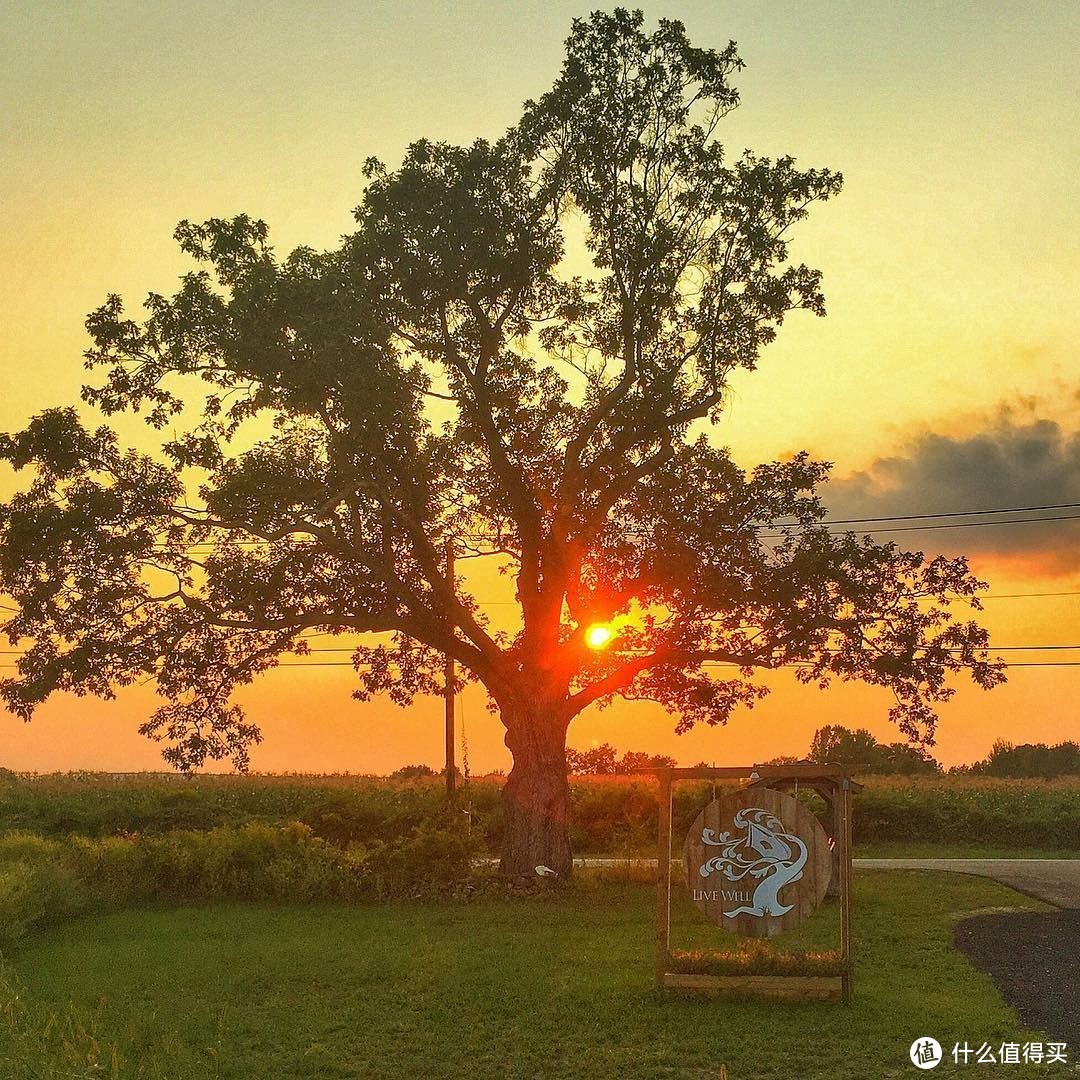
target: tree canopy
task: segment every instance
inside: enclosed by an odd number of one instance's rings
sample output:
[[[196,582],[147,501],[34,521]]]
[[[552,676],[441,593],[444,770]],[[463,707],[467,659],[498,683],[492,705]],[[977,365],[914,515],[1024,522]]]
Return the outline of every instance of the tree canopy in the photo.
[[[568,747],[566,753],[567,768],[569,773],[581,775],[632,775],[641,770],[676,766],[675,759],[667,755],[655,754],[639,751],[625,751],[620,755],[617,749],[610,744],[605,742],[585,750],[578,750]]]
[[[812,205],[840,192],[840,174],[725,148],[718,135],[737,100],[737,50],[695,48],[675,20],[647,32],[641,14],[618,10],[574,22],[561,75],[502,137],[461,146],[418,140],[395,168],[370,160],[354,231],[332,250],[275,254],[266,224],[246,216],[180,223],[175,239],[197,265],[172,296],[149,295],[142,318],[131,318],[115,294],[88,317],[86,405],[107,414],[138,412],[162,435],[157,453],[124,449],[109,428],[88,426],[72,405],[49,410],[0,441],[0,454],[31,480],[0,512],[0,587],[18,605],[5,630],[26,652],[0,690],[8,707],[25,718],[55,690],[111,696],[117,688],[150,677],[165,701],[142,727],[182,769],[225,757],[243,767],[259,729],[232,700],[234,691],[290,654],[305,654],[310,632],[376,634],[355,650],[358,699],[384,692],[399,705],[438,689],[443,653],[486,687],[516,762],[508,787],[540,836],[565,799],[565,727],[584,707],[620,696],[664,704],[680,729],[721,722],[765,693],[753,672],[787,666],[806,684],[858,678],[893,692],[892,717],[907,737],[931,739],[950,673],[965,671],[984,688],[1003,679],[981,627],[952,615],[955,600],[977,608],[980,587],[962,558],[933,558],[826,526],[820,492],[830,466],[803,453],[745,470],[709,435],[736,369],[752,369],[791,312],[825,313],[819,271],[790,258],[790,234]],[[500,633],[442,557],[448,543],[459,557],[498,557],[514,576],[521,627]],[[584,631],[596,621],[618,626],[607,650],[584,648]]]
[[[903,742],[881,743],[865,728],[852,730],[840,725],[826,725],[815,732],[809,752],[809,761],[850,765],[858,772],[886,775],[940,774],[941,765],[921,746]]]
[[[1054,745],[1043,743],[1015,745],[1005,740],[996,740],[988,757],[958,771],[963,771],[995,777],[1052,779],[1061,776],[1080,776],[1080,744],[1071,739]]]

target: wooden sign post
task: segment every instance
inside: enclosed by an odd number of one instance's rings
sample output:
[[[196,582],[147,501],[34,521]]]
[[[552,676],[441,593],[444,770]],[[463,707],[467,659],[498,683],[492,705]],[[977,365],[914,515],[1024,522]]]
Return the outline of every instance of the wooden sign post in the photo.
[[[659,987],[742,991],[779,998],[850,998],[852,991],[852,950],[850,926],[851,802],[855,784],[841,766],[807,765],[652,770],[659,778],[656,981]],[[829,974],[751,974],[723,975],[673,970],[670,936],[672,848],[672,786],[678,780],[749,780],[751,784],[713,800],[699,813],[687,835],[682,852],[683,877],[692,903],[709,919],[736,935],[770,939],[793,929],[819,906],[837,875],[840,930],[839,964]],[[831,841],[815,814],[782,788],[801,784],[820,792],[833,812]]]

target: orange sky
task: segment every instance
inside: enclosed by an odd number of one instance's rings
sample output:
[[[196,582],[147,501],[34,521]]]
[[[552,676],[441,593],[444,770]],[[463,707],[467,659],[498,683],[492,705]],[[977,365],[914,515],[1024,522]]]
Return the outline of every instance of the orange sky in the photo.
[[[840,505],[871,505],[878,513],[970,508],[1068,500],[1068,470],[1080,421],[1075,191],[1080,89],[1071,51],[1080,25],[1080,6],[1062,3],[868,5],[853,1],[820,4],[675,3],[646,12],[682,18],[696,43],[720,46],[735,37],[748,67],[738,79],[744,102],[721,134],[730,145],[842,170],[845,193],[816,211],[798,233],[796,255],[824,269],[829,318],[792,318],[756,373],[736,378],[730,410],[715,432],[747,466],[804,447],[835,462]],[[0,94],[8,105],[0,146],[5,227],[0,236],[0,430],[18,429],[33,412],[76,399],[82,379],[83,317],[113,290],[137,302],[151,289],[167,292],[185,266],[170,238],[177,220],[247,212],[268,219],[279,251],[302,243],[328,246],[349,229],[367,155],[395,162],[409,140],[422,136],[460,141],[498,134],[555,77],[570,19],[588,4],[415,4],[406,23],[398,4],[322,5],[299,23],[293,5],[260,5],[259,15],[232,5],[86,4],[65,12],[17,2],[0,12]],[[241,697],[266,737],[252,755],[255,769],[383,771],[441,755],[441,703],[426,699],[404,713],[387,703],[356,704],[346,668],[296,668],[272,673]],[[576,719],[570,740],[666,752],[683,761],[741,762],[805,751],[815,726],[838,721],[890,737],[885,693],[853,686],[819,694],[780,674],[772,698],[727,726],[678,737],[659,707],[623,704]],[[148,690],[131,690],[114,702],[66,699],[50,702],[30,725],[2,716],[0,765],[21,769],[158,767],[158,750],[134,730],[154,701]],[[1013,668],[1008,686],[987,695],[963,685],[941,718],[938,754],[947,764],[984,755],[995,738],[1055,740],[1075,735],[1080,668]],[[989,539],[996,530],[915,534],[906,543],[975,546],[974,564],[996,593],[1080,591],[1077,531],[1047,526],[1040,541]],[[1080,642],[1080,596],[989,599],[985,619],[999,645]],[[473,770],[507,767],[499,725],[471,687],[461,701]],[[1058,425],[1044,443],[1060,469],[1022,464],[1028,435]],[[971,455],[988,445],[1021,468],[970,472]],[[116,426],[145,445],[143,426],[124,418]],[[506,600],[497,582],[483,582],[480,599]]]

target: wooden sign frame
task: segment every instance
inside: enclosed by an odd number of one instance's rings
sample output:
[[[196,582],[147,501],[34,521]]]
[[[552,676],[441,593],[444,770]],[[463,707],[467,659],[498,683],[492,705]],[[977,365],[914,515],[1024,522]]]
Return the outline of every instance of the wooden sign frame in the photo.
[[[659,813],[657,859],[656,985],[660,988],[726,990],[782,999],[851,999],[853,991],[853,955],[850,912],[852,809],[852,793],[861,788],[843,767],[836,765],[796,764],[779,766],[663,768],[649,770],[659,781]],[[750,779],[750,787],[761,786],[781,789],[800,784],[820,792],[832,810],[835,863],[839,882],[840,975],[721,975],[673,972],[670,939],[672,845],[672,792],[675,782],[693,780],[741,780]]]

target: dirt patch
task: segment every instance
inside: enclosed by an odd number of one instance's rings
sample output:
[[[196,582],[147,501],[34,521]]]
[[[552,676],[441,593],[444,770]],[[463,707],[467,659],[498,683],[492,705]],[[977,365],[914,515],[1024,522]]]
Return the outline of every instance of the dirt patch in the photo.
[[[1080,909],[1061,911],[978,915],[959,921],[954,931],[955,944],[977,968],[989,974],[1007,1002],[1014,1007],[1025,1026],[1045,1032],[1056,1039],[1080,1048]]]

